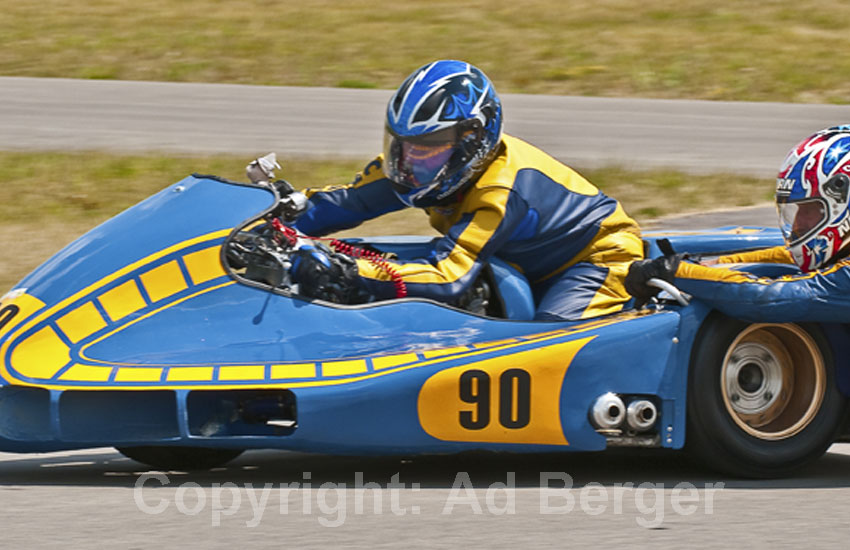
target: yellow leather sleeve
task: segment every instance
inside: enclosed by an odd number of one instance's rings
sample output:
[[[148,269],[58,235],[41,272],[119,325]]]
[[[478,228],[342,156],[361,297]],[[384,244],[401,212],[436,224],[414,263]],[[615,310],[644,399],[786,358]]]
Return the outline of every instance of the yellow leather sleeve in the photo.
[[[787,248],[783,244],[775,247],[721,256],[718,259],[718,263],[782,263],[793,264],[794,260]]]

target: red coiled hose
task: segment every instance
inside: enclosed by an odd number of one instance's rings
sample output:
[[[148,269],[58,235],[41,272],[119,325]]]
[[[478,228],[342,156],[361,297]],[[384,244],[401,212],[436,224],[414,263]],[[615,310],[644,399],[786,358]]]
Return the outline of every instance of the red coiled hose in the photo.
[[[273,218],[271,222],[272,227],[280,234],[286,239],[290,246],[294,246],[297,242],[298,236],[296,230],[288,226],[286,226],[277,218]]]
[[[376,252],[357,247],[336,239],[331,239],[330,244],[334,249],[343,254],[356,258],[362,258],[368,261],[387,274],[392,281],[395,288],[396,298],[403,298],[407,296],[407,290],[406,285],[402,278],[389,262]]]
[[[396,298],[403,298],[407,296],[407,290],[406,285],[402,278],[394,268],[381,256],[378,253],[354,246],[337,239],[332,239],[304,236],[307,238],[318,241],[329,241],[329,244],[338,252],[349,256],[353,258],[363,258],[388,275],[392,281],[395,289]],[[292,246],[297,245],[298,234],[294,229],[283,224],[278,218],[274,218],[271,222],[274,229]]]

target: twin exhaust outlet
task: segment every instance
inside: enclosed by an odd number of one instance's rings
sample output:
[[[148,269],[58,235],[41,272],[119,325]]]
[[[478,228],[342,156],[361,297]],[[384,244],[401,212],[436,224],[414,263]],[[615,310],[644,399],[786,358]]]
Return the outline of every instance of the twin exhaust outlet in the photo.
[[[627,406],[619,395],[609,392],[598,397],[595,402],[590,412],[590,418],[595,428],[599,430],[619,430],[626,429],[638,433],[648,431],[655,427],[658,417],[657,407],[648,399],[632,399]]]

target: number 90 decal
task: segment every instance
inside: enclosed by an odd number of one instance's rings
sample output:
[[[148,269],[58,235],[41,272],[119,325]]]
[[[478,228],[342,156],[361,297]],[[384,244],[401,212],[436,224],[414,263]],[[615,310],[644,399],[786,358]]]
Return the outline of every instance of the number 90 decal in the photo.
[[[20,309],[17,305],[11,304],[4,307],[0,308],[0,332],[3,328],[6,325],[19,313]]]
[[[430,435],[440,440],[471,442],[568,445],[560,421],[560,393],[566,371],[575,354],[593,337],[512,353],[507,349],[505,355],[437,372],[422,385],[418,400],[418,413],[421,426]]]
[[[18,325],[31,314],[44,307],[44,303],[38,299],[25,293],[23,288],[7,293],[0,302],[0,341],[13,331],[17,325]],[[2,370],[2,363],[0,363],[0,370]]]
[[[504,427],[510,429],[518,429],[526,427],[530,421],[530,398],[531,378],[529,373],[523,369],[512,368],[501,373],[498,379],[499,389],[495,394],[498,399],[498,422]],[[471,430],[484,429],[490,423],[490,375],[482,370],[474,369],[465,371],[460,377],[460,399],[465,402],[477,405],[476,412],[464,410],[460,411],[459,420],[462,427]]]

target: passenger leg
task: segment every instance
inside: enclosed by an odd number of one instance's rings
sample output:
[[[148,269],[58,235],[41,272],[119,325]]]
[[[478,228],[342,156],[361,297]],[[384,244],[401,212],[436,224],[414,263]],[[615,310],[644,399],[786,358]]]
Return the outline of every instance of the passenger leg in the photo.
[[[625,290],[623,283],[630,262],[618,262],[603,266],[583,262],[572,266],[544,287],[535,316],[535,320],[581,320],[610,314],[622,311],[631,300],[630,296]]]

